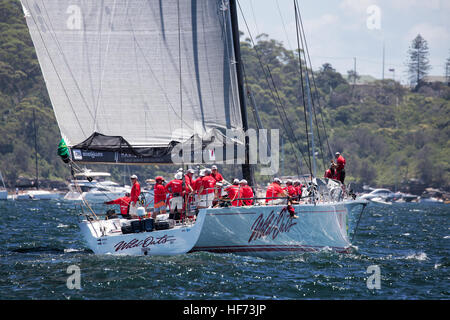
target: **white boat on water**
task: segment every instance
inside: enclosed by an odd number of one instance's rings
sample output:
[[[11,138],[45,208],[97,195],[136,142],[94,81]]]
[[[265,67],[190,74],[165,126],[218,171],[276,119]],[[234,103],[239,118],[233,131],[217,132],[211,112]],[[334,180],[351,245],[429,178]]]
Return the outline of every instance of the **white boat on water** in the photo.
[[[118,164],[174,164],[181,166],[218,162],[218,154],[227,155],[226,162],[234,166],[242,164],[242,175],[252,186],[256,186],[252,165],[249,160],[250,144],[245,135],[249,128],[240,48],[236,1],[116,0],[74,2],[70,0],[47,1],[29,0],[21,2],[62,136],[59,153],[74,174],[80,173],[77,163]],[[140,220],[130,221],[118,218],[104,219],[90,208],[82,213],[80,228],[88,247],[98,254],[169,255],[192,251],[241,252],[273,255],[330,249],[348,253],[355,217],[360,215],[367,202],[344,198],[343,185],[315,180],[316,191],[312,190],[303,203],[294,206],[297,219],[287,213],[286,205],[264,206],[203,208],[197,211],[193,208],[196,219],[183,221],[165,228],[139,230]],[[313,155],[314,170],[309,166],[310,177],[316,176],[315,162],[314,129],[312,133],[311,149],[307,152]],[[312,126],[311,94],[308,81],[310,74],[306,71],[309,117]],[[289,137],[293,145],[298,141],[293,132]],[[137,228],[129,234],[128,221]],[[235,148],[246,151],[234,153]]]
[[[52,191],[37,189],[39,190],[31,190],[19,191],[19,193],[13,195],[12,198],[14,200],[57,200],[62,198],[62,194],[56,191]]]
[[[64,197],[65,200],[74,201],[80,201],[84,200],[90,202],[100,202],[109,201],[123,196],[132,189],[128,186],[122,187],[118,183],[105,179],[111,177],[110,173],[104,172],[97,172],[85,169],[83,171],[75,174],[73,179],[69,185],[69,190]]]

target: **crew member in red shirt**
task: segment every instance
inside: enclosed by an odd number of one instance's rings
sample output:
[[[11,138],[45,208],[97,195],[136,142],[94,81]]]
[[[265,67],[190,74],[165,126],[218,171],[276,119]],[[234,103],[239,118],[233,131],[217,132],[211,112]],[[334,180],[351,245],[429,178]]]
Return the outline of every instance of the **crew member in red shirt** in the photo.
[[[254,194],[252,189],[248,184],[247,180],[243,179],[240,182],[241,192],[242,196],[240,197],[245,199],[247,200],[242,200],[242,205],[246,206],[250,206],[254,204],[253,203]]]
[[[326,170],[325,175],[324,173],[324,178],[335,179],[336,179],[336,165],[332,159],[331,163],[330,168]]]
[[[163,186],[164,178],[160,176],[157,176],[155,179],[156,183],[154,187],[154,204],[153,219],[156,219],[157,214],[165,214],[166,212],[166,189],[164,185]]]
[[[338,152],[337,151],[335,155],[336,159],[336,170],[337,180],[338,180],[343,184],[344,184],[345,176],[345,167],[346,161],[344,157]]]
[[[217,182],[222,182],[223,180],[223,179],[222,175],[218,172],[216,164],[215,166],[214,164],[211,168],[211,175],[216,181]]]
[[[299,201],[301,200],[302,192],[303,185],[301,184],[300,180],[295,180],[294,183],[294,187],[296,190],[297,195],[297,199],[295,200]]]
[[[132,182],[132,186],[130,194],[131,199],[130,204],[130,208],[129,212],[131,216],[133,216],[137,215],[137,209],[139,198],[139,196],[141,192],[140,183],[139,185],[138,179],[136,175],[132,175],[130,178],[131,182]]]
[[[200,199],[199,192],[200,188],[202,185],[202,179],[204,176],[204,170],[201,170],[198,178],[194,180],[193,185],[193,189],[195,196],[194,198],[196,203],[198,203]]]
[[[199,190],[200,197],[200,201],[199,208],[206,208],[211,206],[214,199],[216,180],[212,177],[211,173],[211,169],[205,169],[205,175],[202,179],[202,184]]]
[[[183,210],[183,183],[182,179],[183,175],[181,172],[177,172],[179,173],[175,174],[175,179],[170,181],[165,187],[167,193],[169,193],[169,199],[170,213],[174,213],[176,209],[180,214]]]
[[[291,179],[288,179],[286,182],[286,187],[283,189],[286,191],[288,196],[292,198],[296,198],[297,196],[297,191],[295,187],[294,188],[293,183]]]
[[[129,205],[131,200],[130,193],[126,193],[125,196],[111,201],[104,202],[104,204],[112,205],[113,204],[119,204],[122,217],[123,218],[128,218],[129,216],[128,212],[129,210]]]
[[[234,206],[239,206],[241,205],[241,201],[239,200],[234,200],[241,198],[241,192],[239,182],[239,180],[235,178],[232,185],[225,188],[225,192],[227,192],[228,197],[231,201],[231,205]]]
[[[185,189],[187,193],[191,193],[194,191],[193,188],[194,179],[193,181],[193,174],[196,172],[192,169],[188,169],[187,173],[185,175],[185,183],[186,187]]]
[[[287,194],[283,189],[281,186],[281,180],[278,178],[274,178],[273,182],[269,186],[267,189],[266,194],[266,198],[265,202],[271,204],[280,204],[282,201],[282,199],[267,199],[270,198],[286,197],[288,195]]]

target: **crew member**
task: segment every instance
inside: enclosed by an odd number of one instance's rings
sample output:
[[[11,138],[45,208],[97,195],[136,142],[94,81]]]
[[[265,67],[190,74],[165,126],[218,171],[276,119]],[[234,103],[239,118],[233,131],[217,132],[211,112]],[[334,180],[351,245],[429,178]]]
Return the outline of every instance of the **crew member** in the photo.
[[[188,169],[187,173],[185,175],[185,183],[186,187],[185,189],[187,193],[191,193],[194,191],[193,188],[193,182],[194,184],[193,176],[195,172],[193,169]]]
[[[298,196],[296,188],[293,185],[293,181],[290,179],[289,178],[286,182],[286,187],[284,189],[288,196],[294,199]]]
[[[324,178],[335,179],[336,179],[336,165],[332,159],[331,163],[330,168],[326,170],[325,175],[324,173]]]
[[[137,215],[137,209],[139,198],[139,196],[141,192],[140,184],[139,184],[137,176],[133,174],[130,178],[131,182],[132,182],[132,186],[130,194],[131,199],[130,202],[130,208],[129,213],[132,217]]]
[[[294,187],[296,190],[297,195],[297,199],[295,200],[299,201],[301,200],[302,192],[303,185],[301,184],[300,180],[295,180],[294,183]]]
[[[211,169],[205,169],[205,175],[202,179],[202,185],[201,185],[199,190],[200,198],[199,208],[207,208],[211,206],[214,199],[216,180],[212,177],[211,173],[212,173]]]
[[[241,205],[241,201],[239,200],[234,200],[241,198],[241,192],[240,188],[239,181],[238,179],[234,179],[232,185],[225,188],[225,192],[227,192],[228,197],[231,201],[231,205],[234,206],[239,206]]]
[[[271,204],[280,204],[282,201],[282,199],[269,199],[271,198],[286,197],[287,193],[285,192],[281,186],[281,180],[278,178],[274,178],[273,182],[269,186],[267,189],[266,194],[266,198],[265,202]]]
[[[183,182],[182,180],[183,176],[182,172],[177,172],[174,177],[175,179],[170,181],[165,187],[167,193],[169,193],[169,199],[170,213],[172,214],[177,210],[180,214],[183,210]]]
[[[240,182],[241,192],[242,196],[240,196],[246,200],[242,200],[242,205],[246,206],[250,206],[254,204],[253,203],[254,194],[252,189],[248,184],[247,180],[243,179]]]
[[[200,195],[199,192],[200,188],[202,185],[202,178],[205,176],[204,171],[205,170],[201,170],[199,173],[199,177],[193,181],[193,189],[195,196],[194,198],[195,202],[195,203],[199,203],[200,199]]]
[[[223,179],[222,175],[218,172],[216,164],[215,166],[214,164],[211,168],[211,176],[217,181],[215,182],[219,182],[222,183]]]
[[[346,161],[344,157],[338,152],[337,151],[335,155],[336,159],[336,172],[337,180],[338,180],[343,184],[344,184],[345,176],[345,167]]]
[[[158,175],[155,179],[156,183],[154,187],[154,204],[153,219],[156,219],[157,214],[165,214],[166,212],[166,189],[163,183],[164,182],[164,178]]]
[[[103,203],[108,205],[117,204],[118,204],[120,208],[120,213],[121,211],[122,218],[126,218],[130,217],[129,213],[128,215],[130,202],[131,200],[130,193],[126,193],[124,197],[118,198],[114,200],[105,202]]]

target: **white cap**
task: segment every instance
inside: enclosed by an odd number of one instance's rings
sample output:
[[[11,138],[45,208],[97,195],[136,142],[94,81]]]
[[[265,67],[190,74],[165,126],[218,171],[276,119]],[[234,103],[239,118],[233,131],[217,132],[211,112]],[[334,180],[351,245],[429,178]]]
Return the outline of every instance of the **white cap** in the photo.
[[[217,167],[218,166],[214,165],[210,168],[213,169],[217,169]]]
[[[195,170],[193,169],[188,169],[187,172],[190,173],[195,173]]]
[[[274,178],[273,181],[276,182],[282,183],[282,181],[278,178]]]
[[[199,176],[205,176],[205,170],[201,170],[199,174]]]
[[[211,169],[207,168],[205,169],[204,170],[205,174],[211,174]]]
[[[182,172],[177,172],[174,177],[176,178],[174,179],[182,179],[183,175],[182,176]]]
[[[301,183],[300,180],[295,180],[294,183],[299,183],[300,184]]]
[[[293,183],[292,179],[288,179],[287,178],[286,183]]]
[[[338,152],[336,152],[335,155],[340,155],[340,153]]]
[[[179,168],[178,171],[179,172],[183,172],[183,168]]]
[[[233,182],[233,184],[239,184],[239,179],[234,179]]]
[[[239,181],[241,182],[240,183],[248,184],[247,180],[243,179]]]
[[[130,176],[130,179],[137,179],[137,176],[133,174],[133,175]]]

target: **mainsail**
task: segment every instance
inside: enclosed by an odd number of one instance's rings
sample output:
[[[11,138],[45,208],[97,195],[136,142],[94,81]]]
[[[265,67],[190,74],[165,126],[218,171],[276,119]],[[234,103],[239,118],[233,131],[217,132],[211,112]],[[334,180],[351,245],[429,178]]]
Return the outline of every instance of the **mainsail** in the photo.
[[[205,141],[219,140],[224,143],[244,143],[244,139],[234,135],[227,140],[227,132],[244,129],[240,106],[230,13],[228,2],[221,0],[196,1],[154,0],[21,0],[27,22],[36,50],[62,137],[72,152],[72,160],[107,162],[170,162],[170,152],[175,145],[188,142],[195,138]]]

